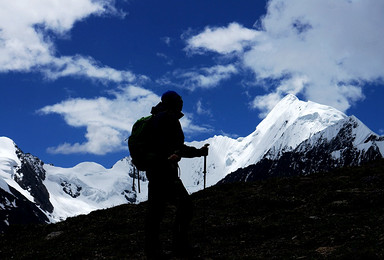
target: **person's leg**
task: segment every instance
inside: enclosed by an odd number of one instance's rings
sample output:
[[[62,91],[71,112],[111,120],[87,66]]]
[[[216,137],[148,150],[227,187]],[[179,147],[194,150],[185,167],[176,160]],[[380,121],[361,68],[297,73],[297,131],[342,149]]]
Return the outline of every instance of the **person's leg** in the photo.
[[[159,238],[160,228],[160,224],[162,220],[164,213],[165,207],[165,203],[162,197],[159,193],[159,187],[154,183],[149,182],[148,189],[148,205],[146,214],[145,225],[145,251],[146,255],[150,258],[156,258],[162,254],[161,243]]]
[[[193,204],[191,199],[187,191],[180,180],[175,181],[175,197],[176,213],[174,229],[173,245],[173,249],[175,253],[180,254],[188,254],[190,249],[189,238],[189,231],[190,225],[193,215]]]

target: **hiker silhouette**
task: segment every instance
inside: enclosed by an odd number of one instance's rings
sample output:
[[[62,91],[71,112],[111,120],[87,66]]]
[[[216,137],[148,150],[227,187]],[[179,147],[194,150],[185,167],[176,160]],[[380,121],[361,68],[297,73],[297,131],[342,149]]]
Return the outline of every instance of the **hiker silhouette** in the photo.
[[[204,156],[208,155],[208,149],[206,146],[199,149],[184,144],[184,134],[179,119],[183,117],[182,109],[183,105],[183,101],[180,95],[173,91],[167,91],[162,95],[160,103],[153,107],[151,111],[152,117],[153,136],[152,137],[152,153],[155,155],[151,164],[147,169],[146,174],[149,181],[148,188],[148,205],[145,224],[145,252],[148,258],[153,259],[159,259],[163,255],[159,237],[161,222],[168,202],[176,206],[176,213],[173,232],[173,244],[172,246],[173,254],[177,256],[188,256],[191,252],[191,248],[188,241],[188,232],[193,213],[193,205],[190,197],[182,182],[179,177],[178,168],[178,163],[182,157],[190,158]]]

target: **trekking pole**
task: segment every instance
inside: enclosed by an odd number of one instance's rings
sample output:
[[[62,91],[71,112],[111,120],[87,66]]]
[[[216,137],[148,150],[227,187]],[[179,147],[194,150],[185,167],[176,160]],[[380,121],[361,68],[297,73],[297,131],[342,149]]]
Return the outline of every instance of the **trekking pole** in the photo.
[[[204,159],[204,166],[203,170],[204,180],[204,190],[206,187],[206,163],[207,157],[205,154]],[[203,146],[208,148],[209,144],[206,144]]]
[[[138,181],[138,191],[140,194],[140,172],[137,168],[137,175],[138,179],[137,177]]]
[[[203,221],[202,225],[203,241],[202,240],[204,246],[206,243],[206,226],[207,222],[206,209],[206,198],[202,200],[202,209]],[[204,180],[204,191],[206,188],[206,177],[207,169],[206,171],[207,159],[207,155],[205,155],[204,158],[204,166],[203,170]],[[208,148],[209,144],[206,144],[203,146]]]
[[[135,183],[136,171],[135,173],[136,168],[134,166],[133,168],[133,172],[132,176],[133,180],[132,185],[132,190],[135,191]]]

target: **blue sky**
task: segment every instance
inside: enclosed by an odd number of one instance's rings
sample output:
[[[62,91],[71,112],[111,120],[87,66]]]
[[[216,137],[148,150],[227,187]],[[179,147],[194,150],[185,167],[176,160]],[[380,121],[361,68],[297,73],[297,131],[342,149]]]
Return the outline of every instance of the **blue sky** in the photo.
[[[84,161],[94,161],[109,167],[128,154],[125,140],[136,118],[149,114],[151,106],[155,105],[164,91],[172,89],[183,95],[185,116],[182,121],[187,141],[203,140],[214,135],[227,135],[234,138],[249,135],[273,106],[289,92],[304,100],[310,100],[335,107],[349,115],[355,115],[376,133],[383,134],[384,60],[384,2],[380,0],[313,0],[271,1],[247,0],[170,0],[166,1],[148,0],[18,0],[0,2],[0,135],[12,138],[21,149],[57,166],[69,167]]]

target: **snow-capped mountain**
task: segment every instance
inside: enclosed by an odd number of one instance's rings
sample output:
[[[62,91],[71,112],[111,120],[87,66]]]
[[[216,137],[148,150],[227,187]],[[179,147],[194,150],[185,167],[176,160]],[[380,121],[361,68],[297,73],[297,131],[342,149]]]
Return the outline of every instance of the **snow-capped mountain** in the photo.
[[[287,95],[256,128],[254,132],[246,137],[235,139],[224,136],[216,136],[204,141],[187,143],[192,146],[200,147],[207,143],[211,144],[207,160],[207,186],[211,186],[224,179],[228,181],[248,180],[260,178],[257,171],[263,170],[264,176],[304,174],[320,170],[327,170],[332,166],[356,165],[362,162],[384,156],[384,139],[371,131],[354,116],[349,117],[334,108],[308,101],[304,102],[291,95]],[[109,170],[96,163],[85,162],[71,168],[63,168],[43,163],[40,159],[32,155],[23,153],[10,138],[0,137],[0,221],[5,225],[12,223],[9,212],[22,206],[20,201],[26,202],[30,208],[29,212],[39,220],[54,222],[73,216],[125,203],[137,203],[147,199],[147,181],[144,173],[140,173],[140,194],[138,190],[138,182],[131,177],[138,175],[134,171],[129,157],[121,159]],[[180,176],[190,193],[203,189],[203,158],[183,159],[180,163]],[[42,218],[36,211],[46,214]]]
[[[268,158],[278,158],[285,152],[291,151],[296,148],[299,144],[313,135],[324,130],[342,120],[348,117],[345,114],[331,107],[318,104],[310,101],[306,102],[300,101],[295,95],[288,95],[278,103],[262,122],[258,125],[253,133],[244,138],[233,139],[222,136],[216,136],[205,141],[190,143],[198,147],[206,143],[210,143],[210,153],[208,158],[207,179],[208,186],[213,185],[228,175],[228,174],[237,170],[256,163],[268,154]],[[195,191],[202,188],[202,159],[199,158],[195,159],[183,159],[181,162],[182,176],[184,183],[188,183],[190,190]],[[187,172],[183,175],[183,170]]]
[[[252,181],[273,176],[284,176],[305,175],[316,172],[326,172],[336,168],[348,166],[357,166],[376,159],[383,158],[384,152],[384,138],[377,135],[369,129],[358,119],[354,116],[350,116],[313,135],[301,143],[294,149],[277,156],[274,149],[269,150],[262,159],[255,164],[240,169],[226,176],[220,183],[244,181]]]
[[[0,192],[4,195],[0,197],[0,208],[3,213],[7,215],[7,209],[20,207],[18,200],[21,197],[36,207],[40,213],[43,212],[46,221],[55,222],[73,216],[81,214],[86,214],[94,210],[110,207],[126,203],[134,203],[146,200],[147,193],[146,189],[144,173],[140,173],[140,178],[144,183],[141,187],[141,193],[136,192],[137,188],[137,176],[135,186],[133,179],[133,168],[129,158],[124,158],[116,163],[111,169],[106,169],[102,166],[96,163],[88,162],[81,163],[71,168],[63,168],[45,164],[38,158],[30,154],[26,154],[21,151],[12,140],[6,137],[0,137]],[[7,220],[6,223],[11,222]]]
[[[16,148],[13,142],[9,138],[0,137],[0,232],[4,230],[11,224],[36,223],[48,222],[49,220],[38,205],[38,203],[33,201],[33,197],[28,191],[23,189],[16,181],[16,179],[22,179],[23,174],[17,170],[20,165],[21,167],[21,162],[17,156],[16,152]],[[38,179],[38,173],[33,172],[34,176]]]

